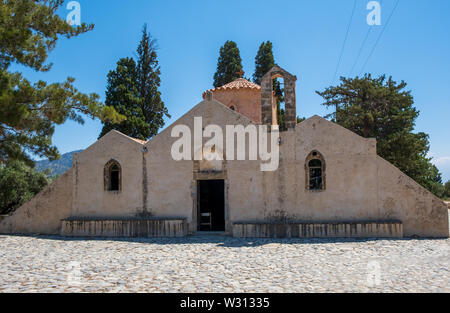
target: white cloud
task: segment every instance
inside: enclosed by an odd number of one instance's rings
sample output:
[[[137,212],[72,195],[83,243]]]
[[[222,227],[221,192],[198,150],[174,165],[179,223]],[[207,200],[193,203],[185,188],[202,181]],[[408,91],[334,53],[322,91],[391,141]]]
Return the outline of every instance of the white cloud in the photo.
[[[439,167],[440,166],[445,166],[450,165],[450,157],[439,157],[437,158],[433,158],[432,161],[435,165]]]

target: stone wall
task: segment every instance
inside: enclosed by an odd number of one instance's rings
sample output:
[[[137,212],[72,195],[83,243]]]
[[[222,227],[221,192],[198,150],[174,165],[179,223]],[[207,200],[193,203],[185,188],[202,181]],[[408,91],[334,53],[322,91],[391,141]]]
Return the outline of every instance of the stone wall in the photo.
[[[322,118],[315,116],[297,125],[296,130],[289,130],[280,134],[280,162],[278,170],[273,172],[260,172],[259,162],[227,162],[229,186],[228,199],[230,210],[230,218],[232,222],[239,221],[291,220],[298,221],[345,221],[386,219],[378,215],[377,204],[376,179],[376,142],[372,139],[365,139],[341,127]],[[310,153],[316,149],[324,157],[326,164],[326,190],[311,191],[307,188],[305,163]]]
[[[449,237],[448,212],[443,202],[386,161],[376,155],[376,139],[366,139],[322,118],[316,116],[297,125],[295,131],[281,132],[280,149],[280,166],[276,172],[260,172],[256,166],[250,162],[227,162],[228,182],[229,187],[227,200],[229,207],[231,224],[237,221],[257,221],[261,222],[277,220],[294,221],[329,221],[334,222],[366,220],[371,221],[398,220],[402,222],[405,236],[435,237]],[[310,152],[316,150],[323,154],[326,164],[326,189],[318,191],[309,191],[305,182],[306,173],[305,161]]]
[[[261,94],[260,90],[256,89],[238,89],[236,90],[218,90],[213,92],[214,99],[224,104],[229,108],[234,107],[235,111],[251,119],[254,123],[261,124]]]
[[[381,216],[388,218],[400,219],[403,223],[405,236],[434,237],[449,237],[448,208],[445,203],[384,159],[377,157],[378,211]]]
[[[71,214],[73,174],[73,169],[71,169],[62,175],[31,200],[23,205],[9,216],[5,216],[0,222],[0,233],[46,234],[59,234],[61,226],[61,220],[70,216]]]
[[[292,75],[283,69],[276,65],[271,70],[264,75],[261,81],[261,105],[262,123],[266,125],[277,125],[277,107],[275,99],[273,96],[273,79],[282,77],[284,81],[285,115],[285,122],[287,129],[294,129],[297,123],[296,104],[296,100],[295,85],[297,78],[296,76]]]
[[[143,174],[144,170],[145,160],[147,154],[143,149],[143,144],[119,132],[113,130],[89,147],[75,156],[73,162],[74,175],[73,186],[73,199],[71,216],[83,216],[100,217],[104,216],[113,217],[133,217],[141,214],[145,214],[143,187],[144,178]],[[117,191],[109,191],[105,188],[104,169],[106,164],[112,160],[119,162],[121,170],[121,190]]]
[[[203,101],[150,141],[145,146],[148,150],[147,162],[148,180],[148,195],[147,206],[149,211],[155,216],[181,216],[186,217],[190,233],[196,232],[197,228],[197,179],[224,179],[228,181],[225,170],[227,165],[223,162],[216,167],[223,168],[221,172],[214,171],[211,166],[215,168],[216,164],[210,164],[204,161],[176,161],[171,158],[171,145],[177,138],[171,138],[172,128],[180,124],[188,126],[192,131],[194,127],[194,117],[202,117],[203,128],[211,124],[222,126],[224,130],[226,124],[236,124],[247,125],[252,123],[250,119],[229,109],[221,103],[213,100],[211,101]],[[228,224],[227,231],[231,234],[231,227],[227,213],[229,208],[225,208]],[[191,150],[192,158],[199,152]]]
[[[187,235],[187,227],[185,219],[165,219],[161,218],[147,219],[115,219],[111,218],[97,219],[91,219],[71,218],[62,220],[61,235],[65,236],[88,237],[182,237]]]
[[[241,124],[245,126],[252,122],[243,116],[228,109],[220,103],[213,100],[202,102],[152,140],[145,145],[149,152],[147,158],[148,184],[148,195],[147,208],[156,216],[186,216],[190,234],[195,232],[197,227],[197,179],[225,179],[225,215],[226,233],[233,234],[233,223],[240,221],[271,221],[280,219],[290,221],[322,221],[339,222],[400,220],[403,224],[405,236],[420,236],[443,237],[448,236],[447,212],[442,210],[443,203],[427,191],[409,183],[406,175],[385,166],[376,153],[376,139],[364,139],[342,127],[317,116],[311,118],[282,133],[280,140],[280,164],[278,170],[273,172],[260,172],[260,161],[223,161],[221,172],[209,171],[207,167],[195,166],[193,161],[173,161],[170,154],[170,146],[176,139],[170,136],[172,127],[178,124],[185,124],[192,130],[194,117],[203,116],[203,126],[214,124],[224,127],[228,124]],[[313,150],[319,151],[324,157],[326,164],[326,189],[322,191],[307,191],[306,181],[305,160]],[[387,195],[387,190],[403,189],[391,196]],[[413,186],[412,192],[406,192]]]
[[[223,179],[225,183],[225,217],[226,233],[233,234],[233,223],[255,221],[264,224],[272,224],[277,221],[311,223],[324,220],[330,223],[354,223],[360,221],[379,222],[389,220],[401,221],[404,236],[448,237],[448,210],[444,203],[376,154],[376,140],[363,138],[317,115],[280,134],[280,162],[278,170],[271,172],[260,172],[260,161],[240,161],[226,160],[212,166],[204,161],[174,161],[171,156],[171,145],[177,138],[171,138],[171,131],[176,125],[183,124],[193,130],[194,117],[202,117],[203,123],[202,128],[212,124],[218,125],[225,129],[226,125],[249,125],[253,121],[214,100],[207,100],[200,103],[150,141],[143,144],[115,131],[111,132],[76,157],[73,168],[31,201],[0,222],[0,232],[60,234],[61,220],[69,217],[112,218],[124,220],[139,217],[183,217],[186,221],[186,232],[193,233],[197,228],[197,182],[203,179]],[[326,190],[312,191],[307,189],[305,161],[312,151],[319,151],[326,163]],[[111,159],[118,160],[122,169],[122,191],[109,193],[104,187],[104,165]],[[106,228],[111,229],[117,226],[117,222],[110,222]],[[99,222],[88,222],[84,228]],[[199,151],[191,151],[192,156]]]
[[[249,238],[253,237],[262,238],[339,238],[361,237],[368,238],[372,237],[381,238],[403,238],[403,230],[402,223],[398,221],[390,221],[386,222],[380,221],[375,222],[321,223],[285,223],[281,224],[277,223],[252,223],[246,222],[238,223],[234,223],[233,228],[233,236]]]

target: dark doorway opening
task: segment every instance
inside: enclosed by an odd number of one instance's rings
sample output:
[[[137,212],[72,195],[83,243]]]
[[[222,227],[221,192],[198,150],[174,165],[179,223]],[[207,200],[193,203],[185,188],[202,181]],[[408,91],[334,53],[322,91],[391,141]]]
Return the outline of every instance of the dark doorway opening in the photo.
[[[225,231],[224,189],[224,180],[200,180],[198,183],[198,231]]]

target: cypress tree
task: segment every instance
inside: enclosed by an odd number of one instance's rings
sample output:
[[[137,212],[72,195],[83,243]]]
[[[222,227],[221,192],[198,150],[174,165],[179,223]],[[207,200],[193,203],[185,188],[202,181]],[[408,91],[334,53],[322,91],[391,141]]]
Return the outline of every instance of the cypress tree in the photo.
[[[240,77],[239,73],[243,68],[241,62],[240,52],[238,48],[236,43],[232,41],[226,41],[224,45],[220,49],[216,72],[214,75],[214,81],[213,83],[214,87],[219,87],[224,85]]]
[[[156,41],[147,30],[147,25],[145,24],[142,31],[142,37],[137,50],[137,75],[139,95],[141,99],[141,107],[145,120],[149,125],[150,130],[147,138],[151,138],[157,134],[159,129],[165,125],[164,117],[170,117],[168,110],[161,98],[161,93],[159,89],[161,83],[160,74],[161,74],[159,64],[157,57],[157,46]]]
[[[255,58],[255,71],[253,75],[253,82],[259,85],[261,84],[261,80],[264,75],[275,65],[274,55],[272,49],[272,43],[269,41],[261,43],[258,52]]]
[[[132,137],[144,140],[150,136],[150,125],[147,123],[141,107],[141,100],[139,96],[136,62],[131,58],[122,58],[117,62],[117,66],[115,70],[109,72],[107,80],[107,87],[105,104],[113,108],[118,112],[126,117],[126,120],[117,125],[109,122],[105,122],[99,138],[103,136],[114,129]]]
[[[254,83],[260,85],[262,78],[275,64],[273,52],[273,44],[269,41],[261,43],[257,54],[255,58],[255,71],[253,75],[253,79]],[[273,88],[277,101],[277,120],[280,130],[282,131],[286,130],[285,121],[285,110],[281,108],[281,103],[285,102],[284,101],[283,94],[283,90],[280,83],[277,79],[273,79]]]
[[[155,136],[160,128],[164,126],[164,117],[170,117],[164,103],[161,98],[161,93],[159,89],[161,83],[160,76],[160,69],[156,52],[157,48],[155,39],[153,39],[147,29],[145,24],[142,31],[142,37],[137,49],[137,63],[131,58],[122,58],[117,64],[116,70],[109,73],[108,78],[106,105],[113,107],[119,112],[126,116],[127,120],[119,124],[105,123],[100,136],[101,137],[113,129],[117,130],[129,136],[143,140],[147,140]]]

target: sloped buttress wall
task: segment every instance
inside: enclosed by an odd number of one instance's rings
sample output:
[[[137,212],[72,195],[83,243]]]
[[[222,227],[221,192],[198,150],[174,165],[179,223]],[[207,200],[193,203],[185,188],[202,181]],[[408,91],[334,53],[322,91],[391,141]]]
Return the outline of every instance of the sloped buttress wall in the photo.
[[[73,174],[72,168],[62,175],[50,185],[48,186],[31,200],[20,207],[11,215],[3,218],[0,222],[0,233],[48,234],[60,234],[61,220],[71,215]]]

